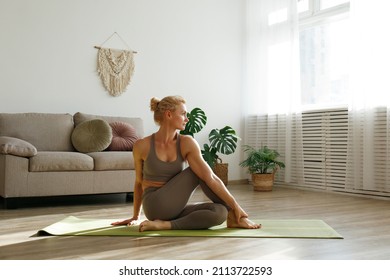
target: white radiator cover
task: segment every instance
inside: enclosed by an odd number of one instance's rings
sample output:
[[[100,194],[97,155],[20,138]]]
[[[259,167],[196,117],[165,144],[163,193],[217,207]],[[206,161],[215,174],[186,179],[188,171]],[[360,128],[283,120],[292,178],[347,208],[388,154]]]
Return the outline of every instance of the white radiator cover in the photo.
[[[389,159],[385,148],[390,140],[387,134],[387,108],[378,108],[375,113],[374,131],[375,139],[375,184],[380,186],[379,190],[367,190],[355,185],[356,182],[349,171],[348,156],[349,141],[348,112],[347,108],[332,109],[307,111],[292,117],[294,125],[290,131],[286,131],[286,115],[252,115],[247,117],[246,126],[246,144],[256,147],[265,145],[278,150],[281,155],[281,160],[291,165],[289,171],[282,170],[277,173],[276,182],[280,184],[284,183],[293,186],[368,195],[373,196],[390,197],[390,186],[385,184],[389,183],[390,166],[386,163]],[[286,153],[286,145],[291,145],[290,152]]]

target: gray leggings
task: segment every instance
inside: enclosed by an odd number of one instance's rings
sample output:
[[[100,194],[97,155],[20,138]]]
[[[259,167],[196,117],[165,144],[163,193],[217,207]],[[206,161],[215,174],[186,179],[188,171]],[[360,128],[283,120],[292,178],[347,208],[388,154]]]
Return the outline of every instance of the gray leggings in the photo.
[[[149,187],[144,190],[142,203],[145,216],[150,220],[159,220],[170,221],[173,229],[206,229],[224,222],[227,218],[228,208],[222,200],[216,195],[212,191],[203,181],[199,179],[189,167],[184,170],[173,178],[162,187]],[[187,204],[194,191],[200,184],[203,191],[212,202],[207,204],[207,202],[194,204]]]

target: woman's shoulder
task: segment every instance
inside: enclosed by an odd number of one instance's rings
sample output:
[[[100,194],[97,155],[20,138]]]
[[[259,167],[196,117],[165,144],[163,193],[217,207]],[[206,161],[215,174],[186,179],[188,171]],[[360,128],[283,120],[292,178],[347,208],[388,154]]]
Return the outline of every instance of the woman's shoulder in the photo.
[[[136,141],[133,147],[133,152],[135,156],[135,157],[145,160],[146,157],[149,152],[150,148],[150,143],[151,135],[150,135]]]
[[[180,134],[180,141],[195,141],[195,140],[192,136],[183,134]]]
[[[147,146],[151,145],[150,144],[151,135],[144,137],[137,140],[134,145],[134,148],[141,148]]]
[[[140,143],[145,142],[151,141],[150,140],[152,136],[153,135],[150,135],[146,136],[137,140],[137,142],[142,142]]]
[[[188,135],[180,135],[180,140],[183,146],[190,147],[199,146],[198,143],[192,136]]]

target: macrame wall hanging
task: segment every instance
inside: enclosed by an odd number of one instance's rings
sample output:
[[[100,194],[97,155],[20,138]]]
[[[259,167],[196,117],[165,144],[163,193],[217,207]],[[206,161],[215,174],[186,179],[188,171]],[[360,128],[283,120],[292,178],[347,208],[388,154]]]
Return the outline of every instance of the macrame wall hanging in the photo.
[[[136,52],[132,51],[125,42],[116,31],[110,37],[99,46],[95,46],[98,50],[97,70],[100,77],[106,90],[113,96],[119,96],[125,91],[127,87],[130,82],[133,75],[135,66],[134,61],[134,55]],[[101,47],[110,39],[116,34],[126,46],[128,49],[120,50],[122,49],[105,48]]]

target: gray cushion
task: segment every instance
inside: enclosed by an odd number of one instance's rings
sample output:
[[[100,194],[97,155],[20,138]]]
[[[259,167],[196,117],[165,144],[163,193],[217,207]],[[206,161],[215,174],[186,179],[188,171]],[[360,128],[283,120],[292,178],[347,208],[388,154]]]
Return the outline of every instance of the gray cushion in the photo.
[[[33,156],[37,154],[37,149],[33,145],[26,141],[17,138],[4,136],[0,136],[0,153],[4,154],[8,154],[18,156],[25,157],[29,157]]]
[[[69,114],[34,113],[0,113],[0,136],[5,136],[12,137],[24,140],[32,144],[39,151],[74,151],[71,141],[71,135],[74,128],[73,117]]]
[[[112,152],[101,152],[89,153],[88,155],[94,159],[94,170],[132,170],[135,168],[134,165],[133,153],[126,151],[114,151]]]
[[[93,159],[89,156],[85,154],[81,153],[73,152],[38,152],[38,154],[29,160],[29,170],[32,172],[62,171],[88,171],[93,170],[94,164]]]
[[[85,121],[76,126],[73,132],[71,137],[73,145],[77,151],[85,153],[94,152],[99,152],[104,150],[110,145],[112,138],[112,131],[110,125],[106,121],[99,119],[94,119],[92,120]]]

